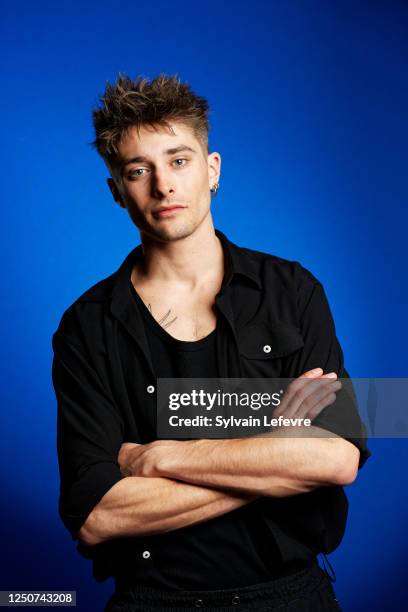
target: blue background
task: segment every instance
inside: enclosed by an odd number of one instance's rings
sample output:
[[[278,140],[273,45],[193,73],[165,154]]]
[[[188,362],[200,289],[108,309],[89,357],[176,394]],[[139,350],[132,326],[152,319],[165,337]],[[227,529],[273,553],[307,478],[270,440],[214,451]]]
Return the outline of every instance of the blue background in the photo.
[[[316,275],[325,286],[350,374],[356,377],[408,377],[406,358],[407,328],[406,222],[407,190],[407,3],[390,0],[365,2],[331,1],[167,3],[105,2],[2,3],[1,49],[4,62],[1,164],[2,172],[2,350],[1,364],[2,448],[0,462],[2,491],[1,518],[2,565],[0,589],[76,589],[80,610],[100,610],[113,588],[112,582],[94,583],[89,562],[81,558],[57,515],[58,475],[55,446],[56,405],[51,384],[51,336],[64,309],[89,286],[114,271],[140,239],[126,212],[113,203],[105,183],[106,169],[89,144],[93,138],[90,113],[107,80],[114,80],[119,71],[135,75],[177,74],[208,100],[212,106],[210,147],[223,155],[221,187],[214,204],[215,224],[236,243],[299,261]],[[373,455],[348,491],[351,506],[347,531],[341,547],[330,556],[337,574],[336,590],[345,610],[402,610],[406,592],[407,440],[373,440],[370,445]]]

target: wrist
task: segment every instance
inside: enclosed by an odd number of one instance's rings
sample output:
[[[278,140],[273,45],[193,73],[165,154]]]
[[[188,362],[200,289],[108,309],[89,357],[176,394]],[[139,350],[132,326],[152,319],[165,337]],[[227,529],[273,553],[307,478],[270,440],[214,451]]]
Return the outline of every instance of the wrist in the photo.
[[[151,450],[153,458],[154,468],[158,476],[177,479],[182,471],[183,467],[187,467],[191,462],[191,457],[193,449],[196,444],[196,440],[171,440],[167,441],[160,441],[154,442]]]
[[[154,477],[171,477],[171,469],[176,465],[177,465],[181,442],[173,440],[157,440],[149,444],[149,448],[146,454],[145,468],[149,471],[149,476]]]

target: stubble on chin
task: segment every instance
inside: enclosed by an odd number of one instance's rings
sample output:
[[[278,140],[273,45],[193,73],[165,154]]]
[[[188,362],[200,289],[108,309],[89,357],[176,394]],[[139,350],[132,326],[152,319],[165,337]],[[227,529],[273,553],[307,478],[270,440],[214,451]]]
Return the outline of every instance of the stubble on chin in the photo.
[[[154,240],[158,240],[164,242],[170,242],[183,239],[191,235],[194,231],[196,229],[192,223],[185,222],[177,226],[174,225],[166,227],[165,225],[161,226],[151,227],[146,231],[144,233]]]

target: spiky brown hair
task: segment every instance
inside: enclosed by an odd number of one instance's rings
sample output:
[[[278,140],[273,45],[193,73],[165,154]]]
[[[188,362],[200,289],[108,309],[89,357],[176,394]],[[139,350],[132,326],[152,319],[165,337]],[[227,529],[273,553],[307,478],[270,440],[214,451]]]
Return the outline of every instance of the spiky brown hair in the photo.
[[[208,152],[208,133],[209,127],[208,118],[209,106],[206,99],[195,94],[188,84],[182,83],[176,75],[168,76],[161,74],[152,80],[143,77],[131,78],[120,73],[115,84],[107,83],[104,94],[100,96],[100,106],[93,110],[93,123],[95,131],[95,139],[93,143],[100,155],[112,166],[118,154],[118,146],[129,128],[135,126],[138,130],[142,124],[158,125],[167,125],[170,120],[180,121],[191,127],[204,150]]]

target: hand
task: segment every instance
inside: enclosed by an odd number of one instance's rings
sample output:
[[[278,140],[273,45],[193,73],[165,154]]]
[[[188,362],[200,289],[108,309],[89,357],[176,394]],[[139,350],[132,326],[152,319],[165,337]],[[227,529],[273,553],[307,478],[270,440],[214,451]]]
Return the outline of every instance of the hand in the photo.
[[[122,444],[118,455],[118,461],[123,476],[157,477],[160,476],[160,466],[161,460],[164,456],[164,453],[170,452],[175,446],[180,444],[180,442],[171,440],[159,440],[146,444],[128,443],[126,442]]]
[[[312,420],[318,416],[322,410],[331,404],[336,400],[336,392],[342,387],[341,382],[337,380],[337,374],[333,372],[323,375],[323,371],[320,367],[304,373],[289,384],[281,402],[274,412],[273,417],[275,418],[282,415],[286,418],[307,418]]]
[[[130,476],[128,468],[132,455],[132,451],[137,448],[143,445],[138,444],[126,442],[121,445],[118,455],[118,462],[120,467],[121,473],[125,476]]]
[[[141,444],[124,442],[121,446],[118,456],[118,461],[121,471],[124,476],[150,476],[154,470],[154,465],[152,464],[150,452],[151,444]]]

